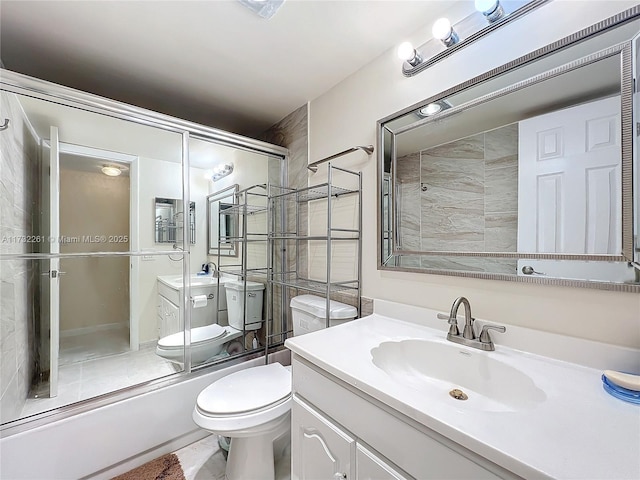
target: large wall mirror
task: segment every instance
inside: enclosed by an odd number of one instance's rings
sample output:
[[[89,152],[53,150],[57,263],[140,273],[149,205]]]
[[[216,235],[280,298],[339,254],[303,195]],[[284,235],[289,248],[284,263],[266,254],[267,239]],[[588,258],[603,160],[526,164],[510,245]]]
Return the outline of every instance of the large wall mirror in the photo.
[[[634,151],[633,105],[634,99],[634,39],[640,30],[638,7],[624,14],[458,86],[379,122],[379,200],[380,268],[498,279],[640,291],[635,241],[634,202]]]

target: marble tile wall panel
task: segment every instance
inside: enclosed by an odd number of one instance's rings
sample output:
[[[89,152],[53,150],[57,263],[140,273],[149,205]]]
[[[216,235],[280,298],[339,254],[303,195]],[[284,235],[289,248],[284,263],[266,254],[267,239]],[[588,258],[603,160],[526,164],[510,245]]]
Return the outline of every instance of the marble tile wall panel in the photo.
[[[33,338],[35,329],[34,302],[37,277],[32,270],[30,261],[22,260],[1,260],[0,265],[0,303],[1,317],[0,342],[0,422],[6,422],[18,418],[26,400],[34,368],[35,342]],[[0,245],[1,253],[29,253],[34,251],[32,244],[23,241],[11,242],[12,237],[35,234],[32,212],[37,212],[37,182],[39,174],[38,155],[38,140],[33,137],[17,97],[6,92],[1,92],[0,102],[3,108],[3,117],[10,120],[9,128],[0,134],[0,238],[6,239]]]
[[[263,133],[261,139],[270,143],[289,148],[289,157],[287,167],[288,187],[294,189],[303,188],[308,185],[308,173],[307,166],[309,162],[308,157],[308,106],[304,105],[291,113]],[[307,252],[307,245],[300,244],[297,256],[293,247],[287,241],[287,257],[286,270],[297,269],[300,275],[306,276],[308,271]],[[306,232],[308,224],[308,213],[306,204],[300,204],[298,208],[300,222],[297,228],[302,232]],[[286,220],[287,231],[296,231],[296,222],[295,209],[290,203],[286,205],[289,214]],[[282,306],[278,295],[277,312],[274,308],[274,318],[280,318],[285,313],[290,311],[288,305]],[[281,249],[278,249],[274,259],[274,263],[278,270],[282,260]],[[289,320],[288,330],[290,327],[290,315],[286,314]]]
[[[420,173],[422,186],[420,204],[421,212],[421,232],[422,250],[452,250],[481,251],[484,247],[484,135],[476,135],[421,152],[421,169]]]
[[[399,210],[398,212],[400,229],[399,234],[401,248],[405,250],[413,250],[420,249],[420,213],[419,209],[420,201],[420,153],[416,153],[401,157],[397,161],[398,178],[397,189],[398,194]]]
[[[486,242],[485,247],[486,251],[502,251],[513,252],[517,251],[517,222],[518,200],[518,127],[517,123],[494,130],[485,133],[485,162],[486,180],[485,190]]]
[[[415,154],[405,155],[398,164],[398,178],[404,198],[400,200],[401,237],[404,248],[417,248],[415,232],[419,232],[420,250],[497,251],[516,251],[517,210],[518,134],[517,123],[504,127],[472,136],[420,152],[420,172],[415,172]],[[419,206],[413,199],[416,191],[420,198]],[[470,269],[479,268],[471,262]]]

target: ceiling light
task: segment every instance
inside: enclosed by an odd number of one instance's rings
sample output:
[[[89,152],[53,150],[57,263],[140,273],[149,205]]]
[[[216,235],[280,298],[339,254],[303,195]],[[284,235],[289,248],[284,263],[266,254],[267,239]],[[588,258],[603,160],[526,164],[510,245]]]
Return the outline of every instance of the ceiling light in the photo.
[[[216,166],[213,171],[211,178],[213,182],[220,180],[222,178],[227,176],[233,172],[234,166],[231,162],[227,164],[221,164]]]
[[[284,2],[284,0],[238,0],[240,3],[261,17],[265,19],[270,19],[274,15],[275,15]]]
[[[505,12],[499,0],[475,0],[475,9],[484,15],[488,22],[492,23],[498,20],[504,16]]]
[[[399,58],[407,62],[412,66],[416,66],[422,61],[422,57],[420,55],[410,42],[404,42],[397,48],[397,54]]]
[[[115,177],[121,175],[122,171],[119,167],[115,166],[106,165],[101,168],[102,173],[108,176]]]
[[[459,37],[452,27],[451,23],[448,19],[443,17],[437,20],[433,25],[432,29],[432,33],[434,37],[442,42],[446,47],[450,47],[459,41]]]

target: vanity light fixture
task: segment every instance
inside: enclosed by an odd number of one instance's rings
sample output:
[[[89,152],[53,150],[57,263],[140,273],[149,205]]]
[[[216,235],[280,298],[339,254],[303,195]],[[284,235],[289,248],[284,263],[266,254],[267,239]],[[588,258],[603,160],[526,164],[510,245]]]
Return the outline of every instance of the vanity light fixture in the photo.
[[[448,18],[440,18],[433,24],[432,29],[433,38],[422,45],[414,48],[410,43],[402,44],[398,49],[398,56],[404,60],[402,68],[403,74],[408,77],[413,76],[439,61],[477,40],[481,39],[494,30],[523,16],[537,8],[554,0],[474,0],[474,8],[468,16],[453,24]]]
[[[449,47],[459,42],[459,37],[453,28],[450,21],[444,17],[437,20],[433,25],[432,29],[432,33],[435,38],[439,40],[447,47]]]
[[[397,48],[397,54],[399,58],[405,61],[411,65],[411,66],[415,66],[422,62],[422,58],[410,42],[404,42]]]
[[[122,175],[122,171],[119,167],[111,165],[104,165],[101,169],[102,173],[108,176],[114,177]]]
[[[492,23],[498,20],[504,16],[505,12],[499,0],[475,0],[475,9],[484,15],[484,16],[489,23]]]
[[[227,176],[233,172],[234,168],[233,163],[227,163],[225,164],[221,164],[216,166],[213,171],[211,178],[212,181],[215,182]]]

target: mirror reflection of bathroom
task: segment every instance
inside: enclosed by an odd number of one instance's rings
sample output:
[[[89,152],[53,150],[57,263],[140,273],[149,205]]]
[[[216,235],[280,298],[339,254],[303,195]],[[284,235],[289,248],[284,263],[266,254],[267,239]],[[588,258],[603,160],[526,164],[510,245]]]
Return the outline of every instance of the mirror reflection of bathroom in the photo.
[[[185,214],[183,206],[183,201],[179,199],[163,198],[155,197],[155,229],[156,243],[169,243],[176,244],[182,240],[182,230],[185,224],[184,218]],[[196,236],[195,227],[195,202],[190,202],[189,206],[188,221],[186,224],[188,226],[190,243],[194,245]]]
[[[180,271],[183,263],[180,255],[170,260],[167,252],[154,254],[155,236],[148,208],[156,196],[181,198],[181,135],[175,133],[34,98],[2,91],[2,104],[10,110],[12,128],[3,134],[3,167],[12,172],[17,187],[13,191],[14,215],[3,217],[3,235],[7,238],[0,246],[2,254],[38,255],[40,259],[10,257],[0,260],[2,283],[1,297],[3,329],[12,333],[9,344],[3,335],[3,351],[12,342],[16,345],[16,362],[3,363],[3,368],[16,370],[5,390],[13,395],[2,397],[2,423],[176,373],[182,367],[156,355],[155,274],[146,266],[168,264]],[[143,247],[152,251],[143,257],[127,254]]]
[[[190,197],[195,201],[195,211],[207,213],[196,217],[196,240],[191,249],[191,293],[189,306],[191,333],[191,361],[193,367],[225,360],[227,357],[265,348],[265,322],[274,319],[268,312],[266,289],[267,258],[267,195],[269,186],[280,185],[283,159],[264,154],[219,144],[205,139],[191,137],[189,142],[190,162]],[[179,365],[183,365],[185,312],[180,301],[183,292],[182,275],[179,270],[173,269],[158,275],[158,332],[157,355]]]

